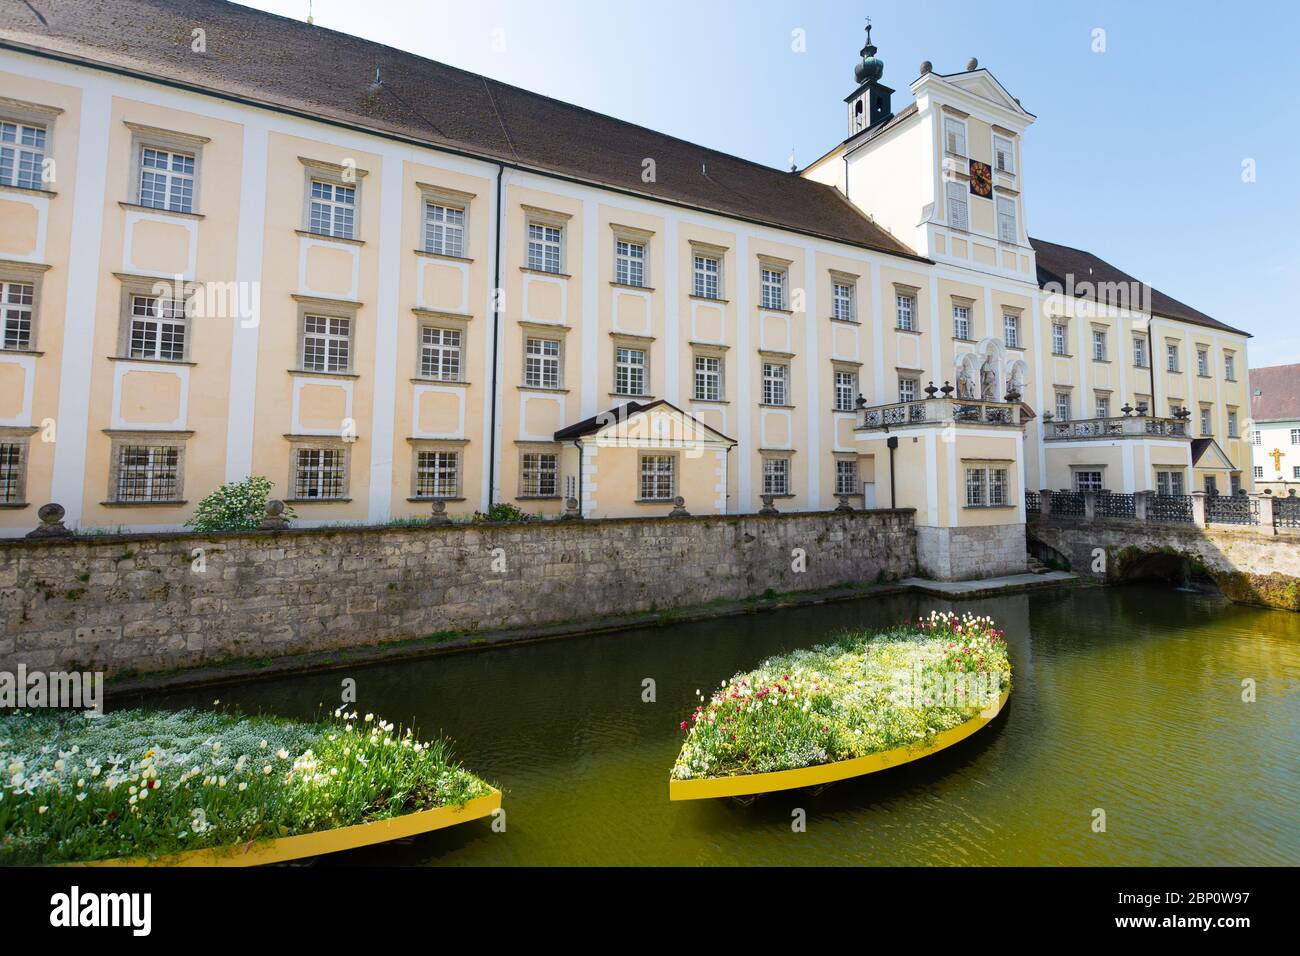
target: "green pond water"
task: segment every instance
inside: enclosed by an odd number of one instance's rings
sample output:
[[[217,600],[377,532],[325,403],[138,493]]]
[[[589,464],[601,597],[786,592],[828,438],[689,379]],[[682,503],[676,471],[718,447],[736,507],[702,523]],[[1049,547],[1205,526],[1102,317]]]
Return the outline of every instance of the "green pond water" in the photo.
[[[1156,587],[1064,589],[953,604],[909,595],[363,667],[150,698],[151,705],[229,706],[305,719],[337,705],[343,677],[357,680],[358,708],[453,739],[465,764],[505,790],[506,832],[496,833],[482,820],[405,842],[324,857],[316,865],[1113,864],[1295,864],[1300,861],[1300,615],[1228,604],[1220,598]],[[807,646],[844,627],[874,627],[946,607],[991,616],[1007,631],[1015,685],[1007,711],[963,744],[913,764],[829,787],[768,795],[745,807],[730,800],[669,803],[666,779],[683,737],[678,725],[694,706],[697,694],[774,652]],[[643,679],[656,681],[657,703],[642,702]],[[1242,702],[1242,681],[1256,681],[1257,702]],[[806,832],[792,832],[792,811],[806,810]],[[1094,809],[1106,811],[1106,833],[1093,832]]]

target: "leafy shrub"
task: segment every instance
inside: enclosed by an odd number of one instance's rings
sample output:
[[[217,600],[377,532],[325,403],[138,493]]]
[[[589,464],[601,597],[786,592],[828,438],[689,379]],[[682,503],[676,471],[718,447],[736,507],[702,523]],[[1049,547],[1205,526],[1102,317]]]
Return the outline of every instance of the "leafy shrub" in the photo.
[[[491,506],[488,512],[474,512],[474,523],[511,523],[535,520],[535,516],[529,515],[511,503],[499,502]]]
[[[186,525],[200,532],[256,530],[265,516],[266,504],[273,486],[271,480],[262,476],[251,476],[240,481],[224,484],[201,500]],[[284,517],[291,519],[297,516],[286,506]]]

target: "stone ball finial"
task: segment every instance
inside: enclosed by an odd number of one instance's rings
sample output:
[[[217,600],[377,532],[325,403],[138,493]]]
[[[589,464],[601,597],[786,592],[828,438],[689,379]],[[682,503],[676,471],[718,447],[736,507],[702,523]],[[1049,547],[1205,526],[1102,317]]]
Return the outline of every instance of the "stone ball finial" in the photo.
[[[977,58],[971,57],[968,61],[966,65],[966,69],[968,72],[976,70],[979,66]]]
[[[920,65],[920,75],[926,75],[932,72],[933,68],[932,62],[928,60],[923,60]]]
[[[63,506],[57,503],[47,503],[39,508],[37,514],[42,524],[27,534],[27,538],[60,537],[72,536],[72,531],[66,528],[62,521],[66,512]]]
[[[441,499],[433,499],[431,503],[431,513],[428,522],[431,525],[448,525],[452,523],[451,519],[446,513],[446,502]]]
[[[286,506],[282,500],[274,499],[268,499],[265,508],[265,516],[260,525],[261,530],[281,530],[287,528],[289,523],[284,514]]]
[[[774,503],[774,496],[770,494],[764,494],[760,496],[762,502],[762,506],[758,513],[761,515],[773,515],[778,513]]]
[[[564,509],[560,517],[563,520],[572,520],[581,518],[578,501],[575,497],[568,497],[564,499]]]
[[[685,501],[684,497],[679,495],[673,499],[674,506],[669,516],[672,517],[682,517],[689,516],[689,512],[685,508]]]

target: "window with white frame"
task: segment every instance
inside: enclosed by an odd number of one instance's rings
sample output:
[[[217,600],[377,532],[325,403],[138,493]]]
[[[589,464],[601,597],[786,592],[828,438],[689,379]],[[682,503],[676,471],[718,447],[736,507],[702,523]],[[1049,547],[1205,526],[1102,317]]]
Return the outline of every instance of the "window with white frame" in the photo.
[[[1185,485],[1183,471],[1160,470],[1156,472],[1157,494],[1164,496],[1173,495],[1180,496],[1184,494]]]
[[[1110,417],[1110,395],[1098,393],[1095,397],[1095,411],[1096,417],[1102,419]]]
[[[298,499],[340,499],[346,497],[347,479],[347,453],[344,447],[299,447],[294,449],[293,495]]]
[[[456,257],[465,257],[466,208],[427,200],[424,205],[424,251],[435,254]]]
[[[1008,504],[1008,469],[1000,465],[967,465],[965,469],[966,507],[1002,507]]]
[[[1071,417],[1071,398],[1069,392],[1059,391],[1055,393],[1055,416],[1058,421],[1068,421]]]
[[[310,193],[308,231],[321,236],[348,239],[355,239],[356,201],[356,186],[312,178],[310,182]]]
[[[183,361],[185,357],[187,323],[184,303],[170,298],[147,295],[132,295],[128,347],[128,355],[132,358],[155,359],[171,361]]]
[[[994,134],[993,139],[994,167],[998,172],[1014,174],[1015,168],[1014,146],[1010,139]]]
[[[0,440],[0,503],[9,504],[22,503],[25,499],[26,441]]]
[[[177,444],[152,443],[131,441],[116,444],[115,474],[112,500],[119,502],[170,502],[179,500],[181,483],[181,446]]]
[[[1209,377],[1209,354],[1207,349],[1201,348],[1197,348],[1197,372],[1199,377]]]
[[[1208,436],[1212,435],[1212,410],[1207,407],[1200,408],[1200,430],[1202,436]]]
[[[704,401],[722,401],[722,361],[720,357],[708,355],[695,355],[694,360],[694,399]]]
[[[646,248],[643,243],[618,238],[615,243],[615,282],[624,285],[639,287],[645,287],[645,268]]]
[[[899,330],[910,331],[915,331],[916,327],[915,317],[916,313],[916,299],[914,295],[900,292],[896,294],[896,326]]]
[[[417,450],[415,468],[415,498],[438,499],[455,498],[459,496],[459,452],[448,450]]]
[[[761,287],[760,303],[762,308],[781,310],[786,308],[786,297],[785,293],[787,273],[784,269],[762,268],[760,277]]]
[[[1092,334],[1093,356],[1094,361],[1098,361],[1103,362],[1108,360],[1108,336],[1106,330],[1100,329],[1093,329]]]
[[[953,318],[953,337],[961,340],[967,340],[971,339],[970,309],[967,305],[954,305],[952,310]]]
[[[1148,367],[1147,339],[1142,336],[1133,336],[1133,360],[1135,367],[1144,368]]]
[[[1077,492],[1100,492],[1103,488],[1103,474],[1102,470],[1086,469],[1075,469],[1073,473],[1073,490]]]
[[[675,494],[675,472],[676,458],[671,455],[641,455],[640,460],[640,478],[639,497],[643,500],[671,500]]]
[[[790,495],[790,459],[783,457],[763,457],[763,494],[770,495]]]
[[[764,362],[762,367],[763,381],[763,405],[787,405],[788,366],[784,364]]]
[[[527,497],[557,497],[559,492],[558,475],[558,457],[555,453],[535,452],[524,452],[521,456],[521,495]]]
[[[563,227],[551,224],[530,222],[528,226],[527,249],[527,268],[537,271],[557,274],[562,272],[562,253]]]
[[[898,397],[900,402],[911,402],[915,400],[917,391],[917,379],[909,377],[900,377],[898,380]]]
[[[190,213],[194,212],[194,193],[196,158],[194,153],[147,146],[141,146],[140,162],[139,205],[177,212]]]
[[[303,315],[302,370],[322,372],[346,372],[350,370],[352,324],[349,317],[307,313]]]
[[[1067,355],[1067,327],[1065,323],[1059,322],[1053,322],[1051,331],[1052,351],[1054,355]]]
[[[0,329],[2,333],[0,348],[8,350],[26,350],[32,348],[35,290],[34,283],[6,281],[0,281]]]
[[[1007,313],[1003,315],[1004,323],[1004,344],[1009,348],[1020,348],[1020,317],[1015,314]]]
[[[422,326],[421,331],[420,356],[420,373],[422,377],[444,381],[460,381],[462,369],[462,332],[457,329]]]
[[[968,212],[968,188],[964,182],[950,181],[945,184],[946,205],[948,225],[952,228],[963,231],[967,231],[969,227]]]
[[[849,282],[835,281],[832,285],[832,318],[841,321],[856,322],[855,293],[855,286]]]
[[[1252,429],[1250,433],[1250,443],[1254,446],[1262,446],[1262,433],[1257,429]]]
[[[1224,376],[1227,381],[1235,381],[1235,354],[1230,352],[1224,352]]]
[[[1227,432],[1229,438],[1238,438],[1238,412],[1234,409],[1227,409]]]
[[[845,370],[836,370],[834,374],[834,387],[833,406],[836,411],[853,412],[858,389],[858,377],[856,372]]]
[[[945,152],[961,156],[966,156],[966,128],[964,122],[952,117],[944,117]]]
[[[44,189],[43,168],[47,131],[45,127],[16,121],[0,120],[0,184],[31,189]]]
[[[639,396],[647,394],[646,365],[646,354],[645,350],[620,346],[615,348],[615,392],[620,395]]]
[[[524,377],[526,386],[534,388],[549,388],[554,389],[560,387],[560,366],[561,344],[558,340],[530,337],[526,340]]]
[[[1252,471],[1254,479],[1262,479],[1264,476],[1264,470],[1263,466],[1254,465]]]
[[[1014,199],[1003,197],[997,197],[997,217],[998,237],[1000,241],[1011,243],[1018,242],[1018,235],[1016,211],[1016,203]]]
[[[835,458],[835,495],[856,495],[861,493],[858,481],[858,470],[856,458]]]
[[[1180,368],[1179,363],[1179,349],[1177,344],[1173,343],[1166,343],[1166,359],[1167,371],[1172,372],[1179,372]]]
[[[693,259],[693,294],[698,297],[713,299],[719,299],[721,295],[721,261],[718,257],[699,254],[694,254]]]

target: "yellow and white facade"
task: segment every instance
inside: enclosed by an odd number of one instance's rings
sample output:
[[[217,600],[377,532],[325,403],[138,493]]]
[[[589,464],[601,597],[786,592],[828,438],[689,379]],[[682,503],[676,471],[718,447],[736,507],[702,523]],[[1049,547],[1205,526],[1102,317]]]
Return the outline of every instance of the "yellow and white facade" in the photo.
[[[1229,416],[1245,421],[1246,335],[1044,289],[1025,223],[1024,140],[1032,119],[986,70],[923,75],[911,86],[916,106],[869,124],[850,111],[850,137],[801,175],[834,188],[912,251],[887,251],[693,205],[315,116],[291,103],[258,103],[8,41],[0,37],[0,119],[14,163],[0,166],[0,269],[7,329],[0,355],[0,530],[14,536],[35,526],[35,506],[57,500],[75,528],[176,528],[222,482],[265,474],[305,523],[374,522],[426,514],[436,498],[455,516],[503,502],[555,517],[572,497],[586,517],[668,515],[679,496],[692,514],[758,511],[831,509],[842,494],[856,507],[916,507],[923,536],[994,527],[1010,541],[1024,525],[1024,491],[1094,481],[1119,492],[1156,488],[1159,474],[1179,471],[1186,491],[1198,481],[1188,437],[1150,433],[1055,434],[1059,395],[1070,396],[1069,421],[1121,419],[1120,406],[1146,401],[1164,430],[1170,403],[1209,414],[1211,433],[1232,465],[1249,459]],[[1184,363],[1155,375],[1135,364],[1135,336],[1163,363],[1165,343],[1177,343]],[[568,437],[575,425],[632,404],[619,428]],[[992,168],[989,198],[971,194],[971,159]],[[1054,324],[1065,324],[1066,347],[1054,349]],[[1094,331],[1105,330],[1107,352],[1093,353]],[[1202,377],[1195,363],[1200,348],[1213,354]],[[954,389],[927,399],[927,385]]]

